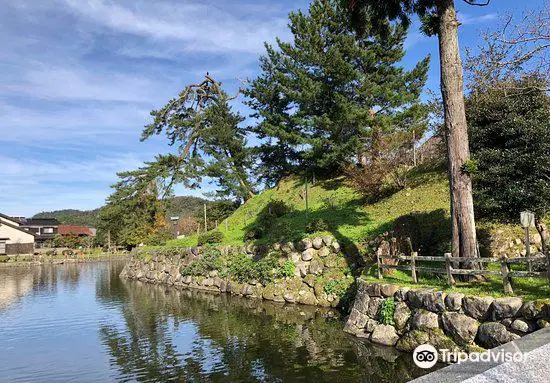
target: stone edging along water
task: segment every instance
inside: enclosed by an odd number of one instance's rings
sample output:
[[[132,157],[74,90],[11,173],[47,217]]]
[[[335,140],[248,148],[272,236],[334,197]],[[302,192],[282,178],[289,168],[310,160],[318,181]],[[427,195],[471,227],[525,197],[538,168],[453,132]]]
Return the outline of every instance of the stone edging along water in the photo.
[[[395,347],[404,351],[412,351],[420,344],[429,343],[440,349],[475,351],[481,348],[493,348],[541,328],[550,327],[550,300],[524,301],[518,297],[465,296],[456,292],[447,293],[430,289],[413,289],[390,284],[369,283],[359,278],[357,282],[357,294],[344,330],[361,338],[367,338],[374,343]],[[329,307],[339,307],[342,299],[342,290],[338,293],[327,289],[327,285],[336,283],[346,289],[349,297],[354,281],[350,267],[340,248],[340,244],[331,236],[303,240],[297,243],[278,243],[268,247],[253,247],[219,246],[215,248],[227,256],[246,253],[250,257],[260,257],[268,253],[276,255],[281,262],[291,260],[295,265],[295,276],[280,278],[265,284],[255,280],[238,282],[213,270],[206,275],[193,276],[181,274],[186,267],[203,256],[205,248],[147,249],[147,254],[138,253],[131,257],[121,273],[122,278],[150,283],[169,285],[179,289],[193,289],[210,291],[280,302],[296,303]]]
[[[341,251],[340,244],[331,236],[302,240],[297,243],[279,243],[269,246],[219,246],[215,248],[225,255],[238,254],[246,254],[250,257],[261,257],[267,253],[277,256],[281,262],[292,261],[295,266],[295,273],[293,277],[280,278],[265,284],[255,280],[239,282],[223,276],[216,270],[212,270],[206,275],[194,276],[181,274],[186,266],[199,259],[208,249],[203,248],[147,249],[148,254],[138,253],[133,256],[122,271],[121,277],[144,282],[169,285],[179,288],[189,288],[226,293],[280,302],[298,303],[328,307],[338,307],[342,295],[327,288],[328,284],[340,286],[340,290],[349,288],[354,282],[348,262]]]
[[[494,348],[539,329],[550,327],[550,300],[524,301],[518,297],[509,297],[495,298],[488,296],[466,296],[460,293],[447,293],[430,289],[413,289],[390,284],[370,283],[358,278],[357,285],[357,293],[352,310],[345,326],[345,331],[360,337],[367,338],[376,343],[395,347],[404,351],[412,351],[419,345],[428,343],[439,349],[460,350],[469,352],[477,351],[481,348]],[[383,315],[385,309],[388,313]]]

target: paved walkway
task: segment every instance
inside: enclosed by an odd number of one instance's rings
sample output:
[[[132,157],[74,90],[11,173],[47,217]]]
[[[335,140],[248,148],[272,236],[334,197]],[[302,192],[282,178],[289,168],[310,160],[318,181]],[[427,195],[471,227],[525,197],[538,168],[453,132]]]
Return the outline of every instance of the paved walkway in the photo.
[[[491,350],[491,353],[496,354],[502,351],[513,352],[522,351],[526,356],[524,362],[507,362],[503,363],[493,362],[466,362],[459,364],[454,364],[414,380],[409,383],[444,383],[448,382],[483,383],[505,382],[546,383],[550,382],[550,329],[543,329]]]

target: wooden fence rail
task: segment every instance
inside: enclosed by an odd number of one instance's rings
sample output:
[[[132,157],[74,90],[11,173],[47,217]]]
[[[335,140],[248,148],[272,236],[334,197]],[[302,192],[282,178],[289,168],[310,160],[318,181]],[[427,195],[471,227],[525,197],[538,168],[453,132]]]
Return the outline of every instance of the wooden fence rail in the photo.
[[[382,270],[395,270],[410,271],[413,283],[418,283],[417,272],[420,271],[438,274],[445,274],[447,278],[447,282],[451,286],[455,285],[454,275],[487,275],[502,276],[505,293],[509,294],[513,293],[511,282],[512,278],[523,277],[547,277],[550,283],[550,261],[549,256],[544,255],[516,258],[472,258],[452,257],[450,253],[446,253],[444,257],[428,256],[418,256],[417,252],[412,252],[410,257],[402,254],[396,255],[384,255],[379,252],[376,253],[378,279],[382,278]],[[460,268],[460,264],[476,264],[480,265],[499,262],[501,266],[500,270],[474,269],[468,269]],[[532,263],[537,261],[542,261],[547,263],[547,271],[543,272],[532,272]],[[416,261],[425,261],[446,263],[444,268],[417,266]],[[510,270],[510,264],[526,264],[529,271],[516,271]],[[409,265],[385,264],[381,261],[385,259],[399,261],[410,261]]]

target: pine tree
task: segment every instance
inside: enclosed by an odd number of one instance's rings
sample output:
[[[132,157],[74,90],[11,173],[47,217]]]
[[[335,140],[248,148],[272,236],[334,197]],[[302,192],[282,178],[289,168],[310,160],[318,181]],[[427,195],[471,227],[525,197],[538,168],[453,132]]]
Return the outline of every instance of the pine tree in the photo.
[[[245,92],[248,97],[247,103],[254,111],[253,116],[259,118],[259,124],[251,129],[262,141],[257,149],[261,164],[259,175],[270,184],[286,173],[306,168],[319,174],[339,172],[343,164],[359,161],[363,145],[373,126],[385,131],[410,128],[426,112],[418,99],[425,81],[429,58],[420,61],[410,72],[397,65],[404,56],[403,45],[406,30],[401,27],[389,27],[390,32],[382,34],[374,31],[357,40],[346,11],[335,1],[316,0],[311,3],[308,13],[294,12],[289,15],[289,27],[293,37],[292,42],[277,41],[276,48],[266,43],[266,55],[260,58],[261,72]]]

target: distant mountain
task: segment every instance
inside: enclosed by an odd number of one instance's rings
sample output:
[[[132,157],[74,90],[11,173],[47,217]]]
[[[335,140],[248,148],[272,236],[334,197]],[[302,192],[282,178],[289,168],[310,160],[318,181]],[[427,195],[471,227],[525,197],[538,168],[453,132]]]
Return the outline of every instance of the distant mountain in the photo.
[[[35,215],[31,218],[56,218],[62,225],[69,225],[88,226],[95,227],[100,208],[96,209],[83,211],[82,210],[70,209],[59,210],[47,212],[41,212]],[[168,216],[179,216],[182,218],[191,218],[196,216],[202,211],[204,203],[209,203],[209,201],[200,197],[186,196],[179,196],[168,199],[167,204]]]
[[[84,211],[72,209],[63,209],[65,210],[60,210],[48,212],[41,212],[35,215],[31,218],[56,218],[61,224],[66,225],[71,225],[86,226],[95,227],[97,219],[99,213],[99,209],[90,210]]]

